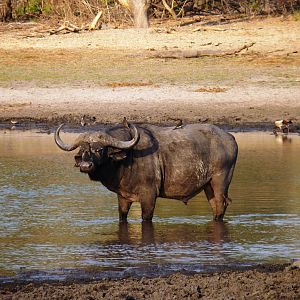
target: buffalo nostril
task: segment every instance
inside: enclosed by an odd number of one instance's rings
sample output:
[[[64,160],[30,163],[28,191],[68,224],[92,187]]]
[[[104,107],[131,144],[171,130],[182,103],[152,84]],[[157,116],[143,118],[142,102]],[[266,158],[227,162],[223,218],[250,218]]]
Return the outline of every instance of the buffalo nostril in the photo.
[[[83,172],[89,172],[93,169],[94,165],[93,162],[91,162],[83,161],[82,163],[81,161],[80,167],[80,171]]]

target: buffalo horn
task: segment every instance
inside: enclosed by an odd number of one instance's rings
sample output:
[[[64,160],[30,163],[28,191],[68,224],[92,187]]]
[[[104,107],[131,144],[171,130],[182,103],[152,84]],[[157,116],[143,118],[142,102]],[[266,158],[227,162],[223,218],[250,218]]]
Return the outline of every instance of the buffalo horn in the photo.
[[[54,136],[55,142],[59,148],[65,151],[70,151],[74,150],[79,147],[79,143],[76,143],[76,142],[73,144],[72,145],[66,144],[62,141],[59,135],[59,133],[61,129],[64,125],[65,124],[61,124],[57,129]]]
[[[130,124],[130,128],[132,128],[133,132],[133,138],[129,141],[121,141],[109,135],[95,137],[95,136],[84,135],[78,137],[74,144],[70,145],[69,144],[65,144],[61,139],[59,135],[59,133],[64,124],[61,124],[55,132],[54,139],[59,148],[65,151],[70,151],[74,150],[80,146],[84,141],[89,143],[92,142],[102,142],[104,146],[108,146],[120,149],[128,149],[132,147],[138,142],[139,138],[139,134],[137,128],[133,125]]]
[[[117,139],[110,136],[108,137],[107,144],[105,145],[120,149],[129,149],[133,147],[138,142],[139,138],[139,134],[137,129],[134,125],[130,124],[130,128],[132,128],[133,134],[133,138],[129,141],[121,141]]]

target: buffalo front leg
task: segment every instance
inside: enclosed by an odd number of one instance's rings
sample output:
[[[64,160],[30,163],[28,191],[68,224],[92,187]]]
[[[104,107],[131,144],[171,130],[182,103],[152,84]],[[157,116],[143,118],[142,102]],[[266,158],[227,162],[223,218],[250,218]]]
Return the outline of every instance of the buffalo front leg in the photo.
[[[141,201],[142,219],[144,221],[152,221],[154,211],[156,202],[156,197],[154,196],[146,195],[141,199],[140,203]]]
[[[127,222],[127,216],[131,206],[132,202],[128,200],[120,195],[118,195],[118,203],[119,217],[119,221],[122,222]]]

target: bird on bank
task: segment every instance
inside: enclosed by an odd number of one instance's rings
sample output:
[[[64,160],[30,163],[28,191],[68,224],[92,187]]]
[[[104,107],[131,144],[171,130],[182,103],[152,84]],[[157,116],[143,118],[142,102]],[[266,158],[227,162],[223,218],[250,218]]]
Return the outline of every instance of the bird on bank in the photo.
[[[122,123],[125,128],[129,128],[129,125],[127,120],[126,117],[124,117]]]
[[[82,125],[80,126],[86,126],[85,116],[84,114],[81,118],[80,124]]]
[[[81,118],[80,122],[81,126],[83,126],[92,125],[96,123],[96,118],[95,116],[83,115]]]
[[[287,133],[289,133],[289,126],[293,124],[293,122],[289,119],[284,119],[282,120],[278,120],[274,122],[274,128],[273,130],[274,134],[277,134],[277,129],[281,130],[284,133],[287,129]]]
[[[176,125],[174,129],[173,127],[173,130],[183,128],[184,124],[183,126],[183,122],[182,119],[179,119],[177,125]]]

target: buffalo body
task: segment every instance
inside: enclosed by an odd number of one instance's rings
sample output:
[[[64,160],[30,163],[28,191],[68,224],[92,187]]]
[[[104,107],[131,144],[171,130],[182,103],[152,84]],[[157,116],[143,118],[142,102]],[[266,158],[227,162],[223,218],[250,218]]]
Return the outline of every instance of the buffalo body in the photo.
[[[76,165],[83,172],[88,174],[91,180],[99,181],[110,190],[118,194],[120,221],[125,221],[132,202],[141,202],[142,220],[152,220],[154,210],[157,197],[177,199],[186,203],[192,197],[204,190],[212,209],[214,220],[222,220],[230,200],[228,196],[228,190],[232,177],[238,153],[237,143],[232,135],[213,125],[205,124],[191,124],[175,130],[171,127],[160,127],[152,125],[131,125],[127,127],[119,125],[109,128],[102,132],[81,134],[73,145],[64,145],[59,136],[59,131],[61,127],[56,131],[55,140],[62,149],[69,151],[79,147],[79,151],[75,156]],[[118,145],[116,141],[121,141],[122,145]]]

